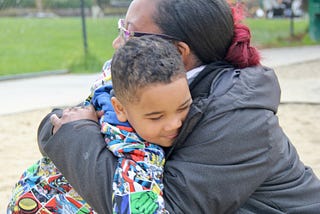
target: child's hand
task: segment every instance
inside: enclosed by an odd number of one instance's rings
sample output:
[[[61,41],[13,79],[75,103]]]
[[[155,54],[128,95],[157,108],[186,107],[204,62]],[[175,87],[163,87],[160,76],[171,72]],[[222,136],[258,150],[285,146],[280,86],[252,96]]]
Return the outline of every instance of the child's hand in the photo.
[[[102,110],[98,111],[96,111],[96,114],[99,120],[104,114],[104,111]]]
[[[91,120],[98,122],[98,116],[95,110],[92,105],[88,105],[90,106],[84,106],[68,108],[64,109],[64,110],[62,115],[60,119],[56,114],[51,115],[50,120],[53,126],[53,134],[55,134],[60,128],[63,124],[75,121],[80,120],[86,119]]]

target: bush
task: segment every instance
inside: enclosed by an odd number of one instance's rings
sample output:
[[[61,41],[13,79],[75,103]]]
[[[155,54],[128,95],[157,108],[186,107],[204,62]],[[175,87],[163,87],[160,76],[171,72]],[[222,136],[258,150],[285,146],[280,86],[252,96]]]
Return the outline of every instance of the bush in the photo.
[[[80,1],[78,0],[42,0],[42,5],[44,9],[67,8],[79,8],[80,6]],[[0,9],[17,8],[36,8],[36,0],[0,0]],[[91,7],[94,1],[90,0],[84,0],[85,7]]]
[[[80,1],[78,0],[43,0],[44,2],[44,8],[53,8],[51,9],[58,8],[79,8],[80,6]],[[92,5],[92,0],[84,0],[84,3],[85,7],[91,7]]]

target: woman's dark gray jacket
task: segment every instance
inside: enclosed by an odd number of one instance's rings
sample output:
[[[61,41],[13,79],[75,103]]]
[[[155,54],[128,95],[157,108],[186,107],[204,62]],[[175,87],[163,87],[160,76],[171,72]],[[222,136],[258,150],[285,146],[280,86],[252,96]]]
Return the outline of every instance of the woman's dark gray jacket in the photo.
[[[300,160],[296,150],[280,126],[276,114],[280,99],[280,88],[274,70],[260,66],[241,69],[237,69],[218,63],[208,65],[190,85],[194,102],[174,147],[167,151],[167,161],[165,166],[164,183],[164,194],[166,207],[170,213],[211,213],[302,213],[307,214],[320,213],[320,182],[309,167],[305,166]],[[49,119],[50,113],[41,123],[38,132],[38,138],[40,150],[49,156],[73,186],[98,213],[111,213],[112,203],[112,181],[116,163],[116,159],[106,148],[98,123],[88,120],[83,120],[64,124],[55,135],[51,134],[52,126]],[[60,110],[52,111],[61,115]]]

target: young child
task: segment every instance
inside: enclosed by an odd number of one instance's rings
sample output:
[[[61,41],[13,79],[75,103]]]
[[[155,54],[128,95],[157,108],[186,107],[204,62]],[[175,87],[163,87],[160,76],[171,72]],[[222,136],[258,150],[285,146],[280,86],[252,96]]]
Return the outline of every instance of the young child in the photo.
[[[161,147],[170,147],[177,136],[190,107],[192,101],[181,57],[174,45],[168,41],[155,37],[132,38],[121,48],[114,55],[111,66],[112,86],[110,81],[96,89],[91,101],[97,110],[104,110],[104,115],[100,118],[101,130],[104,134],[108,149],[118,158],[118,164],[115,172],[113,186],[113,213],[166,213],[164,206],[162,195],[163,186],[162,177],[164,162],[164,153]],[[69,189],[61,192],[52,191],[56,202],[53,207],[47,208],[51,213],[77,213],[69,207],[74,207],[73,203],[82,204],[82,213],[90,213],[94,212],[80,196],[71,200],[66,197],[69,193],[76,194],[72,187],[47,158],[45,165],[50,168],[49,173],[40,175],[41,179],[31,185],[41,189],[40,180],[47,180],[51,172],[58,173],[63,183]],[[26,187],[26,179],[19,181],[14,192],[25,192],[13,196],[8,208],[9,213],[19,213],[22,209],[18,202],[30,191],[30,186]],[[37,203],[36,208],[43,209],[42,203]],[[62,189],[62,185],[58,182],[56,189]]]

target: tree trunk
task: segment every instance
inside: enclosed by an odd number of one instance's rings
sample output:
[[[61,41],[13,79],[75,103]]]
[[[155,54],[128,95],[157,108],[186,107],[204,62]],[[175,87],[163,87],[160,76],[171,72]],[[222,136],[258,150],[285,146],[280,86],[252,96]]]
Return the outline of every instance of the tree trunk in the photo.
[[[36,0],[35,3],[36,3],[36,7],[38,12],[42,12],[43,10],[43,1],[41,0]]]

